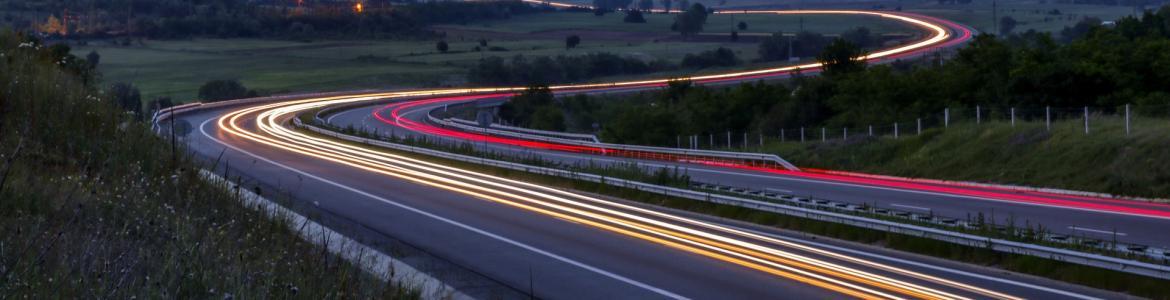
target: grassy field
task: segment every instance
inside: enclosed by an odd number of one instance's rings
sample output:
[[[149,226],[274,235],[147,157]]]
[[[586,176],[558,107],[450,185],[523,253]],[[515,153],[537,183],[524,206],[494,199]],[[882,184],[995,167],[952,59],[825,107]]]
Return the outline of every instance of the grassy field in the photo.
[[[625,14],[620,12],[597,16],[586,13],[573,13],[562,12],[516,16],[508,20],[498,20],[459,26],[444,26],[451,28],[516,33],[530,33],[568,30],[621,31],[668,34],[675,15],[659,14],[644,14],[647,23],[638,24],[622,22]],[[912,33],[917,31],[914,27],[894,21],[870,16],[810,15],[804,16],[761,14],[736,15],[710,15],[703,32],[728,34],[741,21],[748,24],[748,29],[741,33],[759,33],[768,34],[780,31],[787,32],[797,32],[801,27],[801,18],[805,30],[828,34],[835,34],[861,26],[867,27],[875,33]]]
[[[190,298],[376,298],[417,299],[422,297],[411,282],[384,281],[324,249],[302,239],[285,221],[271,219],[244,205],[236,194],[200,179],[198,163],[186,155],[186,150],[156,136],[145,124],[136,121],[79,78],[64,71],[46,51],[35,54],[12,32],[0,32],[0,52],[6,53],[0,64],[0,176],[0,298],[36,299],[117,298],[121,299]],[[275,200],[288,200],[272,192],[265,195]]]
[[[1133,8],[1124,6],[1079,5],[1071,4],[1042,4],[1032,1],[998,1],[998,17],[1010,16],[1020,22],[1013,32],[1022,32],[1032,29],[1045,32],[1058,32],[1066,26],[1071,26],[1086,17],[1095,17],[1106,21],[1119,19],[1124,16],[1133,14]],[[967,5],[938,5],[934,0],[913,5],[907,5],[904,10],[944,18],[974,27],[982,32],[994,33],[995,24],[990,1],[975,1]],[[1053,15],[1047,14],[1053,10],[1059,10],[1060,15]]]
[[[669,15],[649,15],[650,24],[632,24],[621,22],[621,13],[597,17],[587,13],[552,13],[518,16],[510,20],[439,28],[458,32],[447,37],[450,47],[449,53],[437,52],[434,41],[316,41],[312,42],[248,39],[149,40],[127,47],[99,41],[75,47],[74,53],[82,55],[95,50],[102,56],[99,68],[104,74],[103,83],[132,82],[142,90],[144,101],[165,95],[180,103],[196,99],[198,87],[208,81],[218,79],[240,79],[247,87],[271,93],[301,91],[341,90],[348,89],[463,85],[467,69],[484,56],[512,57],[516,55],[535,56],[575,55],[604,51],[648,60],[661,59],[677,62],[685,55],[721,47],[731,48],[744,61],[755,60],[757,44],[749,42],[732,42],[719,39],[679,40],[669,29]],[[812,16],[805,18],[805,29],[832,35],[862,23],[880,33],[907,33],[914,29],[896,23],[869,17]],[[749,32],[794,31],[800,21],[793,16],[736,16],[749,23]],[[590,31],[598,34],[582,34],[583,42],[576,49],[565,49],[563,40],[570,32]],[[731,28],[731,16],[712,16],[708,25],[712,32],[718,32],[717,28]],[[502,47],[504,51],[474,52],[480,38],[489,39],[489,47]]]
[[[791,142],[766,145],[765,151],[778,154],[800,166],[924,178],[987,182],[1071,189],[1134,196],[1170,198],[1170,150],[1170,139],[1166,135],[1170,128],[1165,119],[1136,119],[1130,137],[1125,135],[1123,121],[1117,118],[1104,118],[1094,122],[1092,134],[1084,135],[1081,121],[1054,122],[1053,132],[1046,132],[1044,122],[1023,122],[1012,128],[1008,122],[995,122],[978,125],[966,123],[945,129],[926,129],[921,136],[908,135],[896,140],[888,137],[851,140],[847,142],[807,143]]]
[[[103,57],[99,68],[104,74],[104,83],[132,82],[142,90],[145,99],[166,95],[182,103],[194,99],[200,85],[213,79],[239,79],[250,88],[273,92],[331,90],[452,85],[462,85],[467,69],[484,56],[499,56],[507,58],[517,55],[533,56],[578,55],[602,51],[643,58],[677,61],[687,54],[722,47],[732,48],[745,60],[755,59],[755,44],[739,43],[584,41],[577,49],[565,50],[562,40],[491,41],[490,46],[507,48],[507,51],[475,52],[471,50],[478,44],[472,40],[451,41],[449,53],[439,53],[432,42],[369,41],[365,42],[325,42],[307,43],[288,41],[241,40],[216,40],[203,39],[192,41],[146,41],[144,46],[123,47],[95,43],[75,49],[76,55],[96,51]]]

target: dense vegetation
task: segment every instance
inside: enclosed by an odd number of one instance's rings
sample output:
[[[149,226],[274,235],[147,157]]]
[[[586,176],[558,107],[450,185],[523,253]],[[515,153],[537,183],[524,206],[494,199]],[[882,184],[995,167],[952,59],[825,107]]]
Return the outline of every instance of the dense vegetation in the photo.
[[[1070,40],[1063,45],[1047,34],[1031,32],[1000,38],[990,35],[980,35],[946,62],[930,59],[866,67],[842,58],[859,53],[858,48],[838,39],[817,57],[822,61],[837,62],[827,67],[825,76],[797,76],[788,83],[751,83],[732,88],[705,88],[677,85],[660,92],[617,97],[626,101],[598,100],[594,111],[567,111],[569,115],[595,115],[604,125],[601,133],[612,142],[674,145],[676,135],[704,135],[731,132],[751,132],[774,136],[783,128],[828,126],[862,128],[868,125],[911,121],[921,117],[940,115],[944,108],[959,109],[980,106],[982,110],[1005,112],[1010,106],[1022,111],[1043,111],[1044,107],[1071,108],[1089,106],[1109,111],[1130,103],[1138,114],[1165,111],[1170,103],[1170,24],[1170,7],[1139,17],[1119,20],[1115,28],[1083,23],[1062,33]],[[630,114],[600,114],[605,106],[624,106]]]
[[[7,31],[0,34],[0,295],[4,298],[59,299],[88,298],[321,298],[354,297],[418,298],[417,291],[378,280],[321,248],[305,242],[283,222],[273,221],[245,206],[230,193],[201,179],[196,165],[182,149],[155,136],[144,124],[135,120],[134,109],[113,100],[109,93],[132,93],[127,90],[102,93],[93,83],[92,62],[69,55],[67,46],[45,46],[34,39]]]

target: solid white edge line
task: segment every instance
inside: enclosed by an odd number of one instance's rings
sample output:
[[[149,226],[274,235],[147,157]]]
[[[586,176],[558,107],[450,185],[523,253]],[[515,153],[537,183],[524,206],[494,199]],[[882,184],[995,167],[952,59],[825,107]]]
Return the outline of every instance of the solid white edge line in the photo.
[[[583,269],[641,288],[645,289],[669,298],[678,299],[689,299],[680,295],[619,275],[601,269],[590,265],[567,258],[529,245],[449,219],[424,211],[339,183],[320,177],[263,157],[224,142],[208,134],[206,130],[206,124],[217,118],[210,118],[200,124],[200,132],[206,137],[222,145],[255,158],[319,181],[324,182],[360,195],[425,216],[516,246]]]

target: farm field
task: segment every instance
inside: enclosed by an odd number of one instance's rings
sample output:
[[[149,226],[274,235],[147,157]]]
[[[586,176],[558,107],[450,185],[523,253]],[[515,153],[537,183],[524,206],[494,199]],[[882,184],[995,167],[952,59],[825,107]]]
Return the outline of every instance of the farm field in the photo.
[[[442,53],[435,48],[436,40],[397,41],[389,40],[342,40],[309,42],[284,40],[244,39],[148,40],[127,47],[99,41],[75,47],[74,52],[83,55],[96,50],[102,57],[99,67],[104,75],[103,83],[132,82],[142,91],[144,101],[158,97],[170,97],[177,102],[187,102],[196,98],[199,86],[207,81],[219,79],[238,79],[248,87],[269,93],[375,88],[463,85],[466,71],[484,57],[582,55],[595,52],[607,52],[650,61],[659,59],[677,63],[687,54],[723,47],[733,50],[742,61],[749,62],[757,58],[757,44],[746,37],[737,43],[720,36],[702,36],[684,40],[667,28],[668,15],[650,15],[648,24],[621,23],[621,14],[609,14],[600,18],[587,13],[550,13],[515,17],[507,21],[474,25],[437,27],[437,31],[447,31],[448,52]],[[872,17],[808,16],[805,20],[805,30],[834,35],[849,28],[840,24],[856,24],[846,19],[856,18],[878,33],[910,33],[913,28]],[[736,16],[749,24],[749,33],[758,29],[764,35],[772,29],[783,30],[787,26],[798,28],[800,20],[789,16]],[[712,33],[720,33],[715,28],[733,24],[728,16],[712,15],[707,26]],[[583,41],[575,49],[565,49],[564,38],[570,34],[580,35]],[[475,51],[480,39],[487,39],[489,51]],[[658,75],[685,75],[696,71],[675,71]],[[569,20],[558,24],[557,19]],[[755,67],[769,64],[751,64]]]

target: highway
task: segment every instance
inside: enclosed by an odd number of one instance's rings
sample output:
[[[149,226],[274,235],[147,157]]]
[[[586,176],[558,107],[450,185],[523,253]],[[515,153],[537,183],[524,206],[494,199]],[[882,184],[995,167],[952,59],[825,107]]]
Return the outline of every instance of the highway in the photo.
[[[330,106],[365,102],[380,104],[339,113],[333,122],[374,126],[398,126],[399,122],[371,122],[372,113],[385,113],[385,102],[402,103],[447,97],[466,102],[486,93],[515,93],[520,88],[484,88],[362,93],[200,109],[175,116],[171,121],[193,125],[179,137],[199,158],[216,163],[215,168],[269,195],[284,195],[293,210],[334,219],[355,228],[336,228],[347,233],[361,232],[372,245],[393,240],[427,253],[431,260],[407,261],[425,270],[437,261],[450,266],[442,270],[482,279],[448,282],[465,293],[479,298],[539,298],[704,299],[711,298],[760,299],[788,298],[809,299],[854,298],[879,299],[929,299],[1116,298],[1120,295],[997,270],[886,250],[878,247],[810,237],[791,232],[536,185],[429,162],[385,150],[353,145],[305,134],[290,128],[289,121],[304,112]],[[710,166],[687,165],[689,171],[706,179],[794,189],[804,188],[873,200],[877,188],[733,170]],[[939,30],[920,42],[870,54],[872,60],[923,54],[934,47],[952,46],[970,37],[970,32],[956,36],[937,20],[898,14],[886,16]],[[796,69],[810,70],[817,67],[806,65],[691,77],[698,82],[734,82],[782,76]],[[553,87],[560,92],[597,92],[658,88],[665,80],[640,81]],[[512,148],[504,145],[483,143],[482,147],[508,148],[569,160],[606,160],[563,152]],[[1055,215],[1081,211],[1018,204],[1021,213]],[[994,202],[959,198],[946,206],[957,211],[969,211]],[[951,196],[888,190],[897,196],[933,201]],[[434,106],[420,105],[402,116],[419,119]],[[842,13],[838,11],[800,11],[804,13]],[[402,134],[432,134],[402,129]],[[438,274],[441,279],[463,276]]]
[[[200,156],[219,161],[254,181],[247,185],[270,186],[294,195],[295,201],[343,219],[355,221],[379,234],[396,238],[498,282],[503,288],[465,287],[476,297],[494,297],[532,291],[540,298],[732,298],[741,299],[786,298],[956,299],[969,298],[1109,298],[1117,295],[994,270],[838,241],[810,240],[800,234],[538,186],[413,159],[379,150],[363,148],[304,135],[283,126],[301,106],[285,102],[265,106],[220,109],[180,115],[176,121],[195,125],[195,129],[181,138]],[[307,105],[320,105],[321,101],[309,100]]]
[[[1161,230],[1170,225],[1170,205],[1156,203],[1054,194],[999,190],[987,188],[884,181],[814,172],[795,172],[733,168],[674,161],[652,160],[578,153],[534,147],[526,141],[515,143],[495,140],[501,137],[482,138],[446,135],[444,131],[420,130],[414,126],[434,126],[425,123],[428,111],[441,108],[449,102],[438,101],[431,104],[411,107],[399,111],[398,118],[415,121],[420,125],[399,122],[391,112],[406,102],[388,105],[381,103],[348,109],[326,116],[329,123],[343,127],[351,126],[368,131],[407,137],[427,136],[432,139],[467,144],[488,152],[504,153],[518,157],[537,156],[560,163],[598,166],[636,163],[649,169],[660,168],[678,169],[691,177],[693,181],[785,194],[814,197],[849,203],[959,219],[975,219],[980,215],[1001,225],[1014,224],[1019,227],[1040,226],[1051,232],[1107,240],[1115,240],[1160,247],[1170,247],[1170,237]],[[485,96],[481,101],[490,101],[496,97]],[[468,101],[463,96],[454,103]]]

